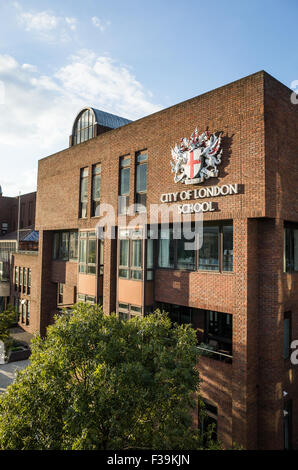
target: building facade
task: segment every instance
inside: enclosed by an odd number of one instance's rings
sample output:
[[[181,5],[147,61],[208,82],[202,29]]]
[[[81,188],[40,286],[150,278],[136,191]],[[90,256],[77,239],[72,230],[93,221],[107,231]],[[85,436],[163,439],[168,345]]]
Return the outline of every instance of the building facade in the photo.
[[[169,312],[172,319],[180,323],[191,323],[196,328],[201,354],[198,365],[202,380],[201,391],[206,403],[209,421],[215,424],[218,437],[228,449],[234,442],[248,449],[269,449],[298,448],[298,371],[291,361],[290,341],[298,338],[298,161],[297,157],[298,109],[290,100],[291,91],[264,71],[250,76],[133,122],[89,108],[82,110],[75,119],[69,148],[39,161],[36,218],[36,228],[39,232],[39,250],[37,255],[18,253],[13,256],[12,297],[16,303],[22,298],[30,302],[30,316],[27,322],[24,313],[22,325],[26,331],[45,333],[55,314],[79,301],[103,304],[105,314],[116,312],[122,319],[143,315],[158,307]],[[185,240],[175,236],[175,221],[179,213],[188,214],[194,225],[197,213],[203,215],[202,246],[185,251]],[[110,227],[114,237],[107,236],[105,208],[113,208],[114,217]],[[165,224],[162,211],[171,206],[169,225]],[[144,239],[149,222],[149,211],[155,220]],[[197,413],[193,420],[200,426]]]
[[[0,186],[0,312],[4,311],[7,307],[9,303],[11,295],[11,287],[10,283],[11,271],[11,253],[18,251],[38,251],[38,233],[34,231],[36,200],[36,192],[29,193],[15,197],[4,197]]]

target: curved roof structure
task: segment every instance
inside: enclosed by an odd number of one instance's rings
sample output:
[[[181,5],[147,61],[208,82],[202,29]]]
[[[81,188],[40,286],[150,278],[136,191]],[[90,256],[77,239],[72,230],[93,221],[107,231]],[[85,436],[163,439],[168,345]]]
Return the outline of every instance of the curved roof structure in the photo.
[[[83,114],[84,112],[90,110],[93,115],[93,120],[92,118],[93,123],[101,126],[106,127],[113,129],[121,127],[133,121],[130,120],[95,108],[94,108],[86,106],[80,110],[75,119],[73,125],[72,132],[73,134],[77,123],[79,119]]]
[[[112,114],[93,108],[91,108],[95,114],[97,124],[107,127],[113,128],[117,128],[132,122],[132,121],[122,117]]]

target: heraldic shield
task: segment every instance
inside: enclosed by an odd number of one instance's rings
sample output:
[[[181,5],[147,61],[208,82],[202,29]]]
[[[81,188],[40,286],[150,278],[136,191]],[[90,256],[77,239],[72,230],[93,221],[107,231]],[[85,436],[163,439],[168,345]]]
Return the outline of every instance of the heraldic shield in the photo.
[[[187,159],[187,161],[185,165],[183,165],[184,172],[188,179],[192,179],[196,177],[200,171],[202,166],[201,149],[199,148],[195,148],[195,149],[188,151],[185,152]]]

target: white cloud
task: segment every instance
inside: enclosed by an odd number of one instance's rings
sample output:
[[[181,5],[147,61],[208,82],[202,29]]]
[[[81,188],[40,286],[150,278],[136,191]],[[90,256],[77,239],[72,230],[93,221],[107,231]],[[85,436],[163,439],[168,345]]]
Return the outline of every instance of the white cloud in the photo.
[[[59,18],[45,11],[43,12],[33,13],[29,13],[21,12],[19,18],[21,22],[24,26],[26,31],[50,31],[57,28],[60,20]]]
[[[71,17],[66,17],[65,20],[66,22],[69,26],[71,30],[76,30],[77,24],[77,19],[72,17],[70,18]]]
[[[65,17],[57,16],[49,11],[43,11],[39,12],[33,11],[24,11],[22,7],[18,2],[14,2],[13,4],[17,12],[17,21],[26,31],[38,36],[38,38],[45,41],[54,43],[59,42],[66,42],[71,40],[71,36],[69,35],[69,31],[75,31],[77,26],[77,19],[74,17]]]
[[[27,192],[35,189],[35,173],[38,159],[67,147],[73,121],[77,113],[83,106],[88,105],[131,119],[135,119],[156,111],[161,107],[152,103],[152,96],[126,67],[105,56],[98,57],[93,51],[84,50],[69,59],[68,63],[51,76],[41,74],[35,66],[30,64],[20,64],[10,55],[0,55],[0,81],[5,89],[5,101],[0,106],[0,151],[1,165],[0,182],[6,195],[16,195],[18,191]]]
[[[95,27],[99,28],[101,32],[104,32],[105,30],[111,23],[110,21],[103,21],[99,18],[97,16],[93,16],[91,19],[92,23]]]

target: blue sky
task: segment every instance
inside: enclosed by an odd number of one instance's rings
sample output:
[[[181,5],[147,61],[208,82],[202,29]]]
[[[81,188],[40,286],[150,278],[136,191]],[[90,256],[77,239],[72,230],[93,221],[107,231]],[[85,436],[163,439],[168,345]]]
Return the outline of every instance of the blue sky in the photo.
[[[298,34],[297,30],[298,0],[219,0],[206,2],[199,0],[138,0],[112,0],[108,1],[94,0],[62,0],[16,1],[0,0],[0,155],[1,161],[0,182],[6,196],[36,189],[37,160],[67,146],[73,120],[80,108],[88,104],[133,120],[215,88],[259,70],[264,69],[288,86],[298,78]]]

